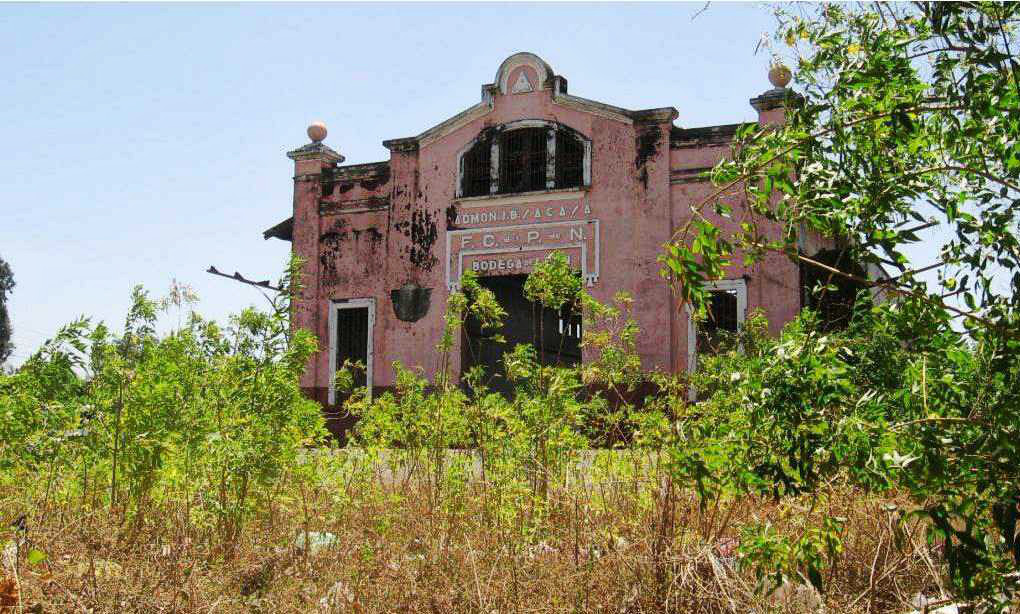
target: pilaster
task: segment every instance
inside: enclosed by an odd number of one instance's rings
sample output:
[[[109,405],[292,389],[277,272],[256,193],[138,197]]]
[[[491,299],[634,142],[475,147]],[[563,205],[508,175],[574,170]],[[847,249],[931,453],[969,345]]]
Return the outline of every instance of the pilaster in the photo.
[[[319,251],[318,243],[320,231],[319,203],[322,197],[322,174],[345,160],[342,155],[322,143],[327,133],[325,125],[319,121],[309,126],[307,131],[311,142],[287,153],[287,157],[295,162],[293,204],[293,252],[304,261],[301,270],[303,289],[293,302],[292,327],[308,329],[318,337],[320,350],[328,348],[328,323],[319,319],[324,310],[317,309],[320,300]],[[316,397],[318,392],[314,389],[320,380],[317,371],[318,360],[313,356],[301,379],[301,386]]]

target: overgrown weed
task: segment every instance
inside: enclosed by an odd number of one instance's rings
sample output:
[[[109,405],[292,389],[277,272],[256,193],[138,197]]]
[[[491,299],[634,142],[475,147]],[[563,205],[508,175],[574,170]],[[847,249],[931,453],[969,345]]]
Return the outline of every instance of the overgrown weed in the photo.
[[[6,543],[4,573],[13,575],[16,606],[44,611],[134,612],[430,611],[756,611],[889,612],[907,608],[912,597],[949,598],[955,581],[945,533],[922,512],[929,501],[911,464],[916,404],[916,351],[900,342],[917,318],[865,304],[847,334],[821,334],[807,312],[773,339],[757,314],[692,376],[643,372],[635,351],[630,296],[619,295],[607,306],[585,294],[562,254],[552,254],[526,285],[529,296],[553,309],[577,308],[584,314],[586,360],[580,367],[551,364],[527,344],[508,349],[503,360],[514,394],[492,394],[477,370],[455,382],[448,358],[468,317],[496,328],[503,313],[493,296],[469,274],[450,298],[439,353],[443,368],[430,382],[421,371],[396,365],[397,388],[373,398],[353,388],[349,364],[336,375],[347,409],[359,418],[350,446],[339,450],[325,438],[321,410],[298,392],[298,377],[317,346],[307,332],[289,329],[290,299],[299,288],[294,262],[270,313],[245,311],[224,330],[191,314],[187,326],[161,336],[154,333],[158,305],[138,290],[123,336],[82,319],[66,328],[15,374],[0,379],[4,438],[0,444],[0,478]],[[944,388],[962,396],[981,375],[981,351],[953,346],[952,359],[942,365],[927,357],[920,375],[932,374],[925,403]],[[1008,552],[990,541],[988,561],[1005,569]],[[953,343],[953,331],[944,328],[927,349]],[[998,567],[988,567],[982,581],[996,587]],[[652,391],[636,403],[641,386]]]

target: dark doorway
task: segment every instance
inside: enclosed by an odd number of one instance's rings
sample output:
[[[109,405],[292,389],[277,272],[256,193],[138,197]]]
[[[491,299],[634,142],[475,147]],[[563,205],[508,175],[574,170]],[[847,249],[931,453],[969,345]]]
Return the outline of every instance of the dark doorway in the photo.
[[[476,366],[483,366],[486,375],[485,380],[491,390],[508,396],[512,391],[512,385],[506,379],[502,356],[519,344],[533,344],[543,364],[576,365],[580,363],[581,316],[568,308],[558,311],[542,307],[524,297],[525,275],[484,277],[479,279],[480,285],[492,291],[507,314],[500,329],[483,329],[475,319],[469,317],[465,325],[462,343],[462,374]],[[502,335],[506,343],[497,343],[491,340],[495,335]]]
[[[368,339],[369,309],[364,306],[354,308],[338,308],[336,318],[336,334],[335,345],[336,351],[335,364],[338,371],[344,365],[345,361],[360,362],[363,368],[353,370],[355,388],[365,387],[367,381],[368,353]]]
[[[362,367],[350,369],[353,378],[353,390],[361,389],[371,384],[369,375],[371,367],[370,337],[374,314],[374,307],[364,306],[365,300],[359,300],[357,306],[347,301],[339,301],[331,305],[330,333],[331,367],[334,375],[348,361],[352,363],[360,362]],[[355,424],[356,418],[342,406],[351,395],[351,391],[337,389],[331,384],[328,403],[324,411],[327,429],[343,444],[347,442],[347,433]]]

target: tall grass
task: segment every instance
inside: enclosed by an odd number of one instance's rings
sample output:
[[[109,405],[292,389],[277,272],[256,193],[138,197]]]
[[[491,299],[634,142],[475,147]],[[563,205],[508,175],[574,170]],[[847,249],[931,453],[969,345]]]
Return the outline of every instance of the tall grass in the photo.
[[[309,612],[565,611],[686,612],[811,611],[780,592],[767,595],[770,587],[741,566],[732,545],[745,524],[765,521],[794,539],[829,514],[846,516],[844,548],[827,572],[824,602],[830,612],[888,612],[903,609],[915,593],[938,594],[942,576],[937,552],[924,541],[919,523],[895,524],[881,501],[850,489],[836,489],[820,501],[805,498],[777,503],[760,498],[720,499],[704,508],[695,492],[677,492],[672,501],[671,540],[661,544],[664,473],[654,459],[607,452],[571,463],[571,469],[550,484],[546,502],[522,492],[511,493],[480,478],[476,464],[457,457],[446,463],[444,488],[438,499],[429,477],[437,472],[425,460],[412,472],[407,457],[337,452],[314,455],[317,480],[310,484],[300,475],[288,475],[226,549],[215,524],[197,522],[187,508],[199,506],[206,493],[169,493],[151,506],[145,524],[127,524],[106,506],[81,505],[74,490],[59,484],[47,495],[39,483],[5,481],[0,510],[31,510],[21,559],[23,604],[49,612]],[[46,552],[47,560],[32,566],[23,559],[28,548]],[[333,536],[320,548],[300,548],[325,532]]]

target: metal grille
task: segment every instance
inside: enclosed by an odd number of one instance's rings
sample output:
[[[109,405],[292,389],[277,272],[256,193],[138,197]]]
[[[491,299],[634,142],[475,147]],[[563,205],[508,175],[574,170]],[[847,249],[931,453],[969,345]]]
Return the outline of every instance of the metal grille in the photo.
[[[366,367],[368,362],[368,321],[369,309],[365,308],[345,308],[337,310],[336,343],[336,363],[337,369],[341,368],[345,361],[360,362]],[[355,387],[362,387],[366,385],[366,374],[363,368],[353,370]]]
[[[710,300],[708,317],[697,325],[697,352],[702,353],[711,353],[718,350],[724,338],[726,333],[736,333],[738,329],[738,307],[736,291],[710,291]]]
[[[500,164],[500,192],[504,193],[529,191],[546,189],[547,132],[546,128],[524,128],[506,132],[501,135],[499,160]]]
[[[562,129],[557,132],[556,139],[556,156],[555,163],[556,177],[555,184],[557,188],[580,187],[583,182],[583,170],[584,146],[582,142],[568,131]]]
[[[463,156],[462,195],[466,197],[488,195],[490,191],[491,159],[491,140],[483,139],[477,143]]]

